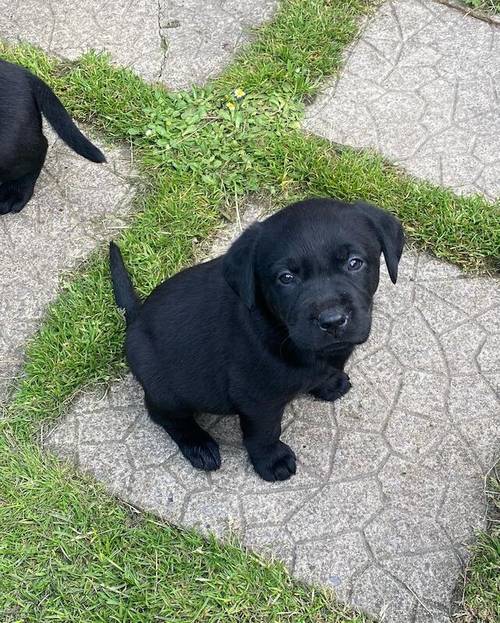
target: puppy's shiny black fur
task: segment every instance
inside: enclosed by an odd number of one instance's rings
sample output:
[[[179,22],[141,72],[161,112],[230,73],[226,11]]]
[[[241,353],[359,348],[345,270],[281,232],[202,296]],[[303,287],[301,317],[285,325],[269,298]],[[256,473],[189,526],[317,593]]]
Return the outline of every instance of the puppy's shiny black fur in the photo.
[[[380,256],[383,252],[391,279],[395,283],[405,238],[400,223],[389,213],[364,203],[351,205],[328,199],[314,199],[294,204],[244,231],[224,256],[182,271],[159,286],[142,304],[135,293],[117,246],[111,243],[110,260],[116,304],[125,309],[127,324],[126,349],[129,365],[144,389],[146,406],[152,419],[166,429],[189,461],[196,467],[211,471],[221,466],[217,442],[194,421],[195,413],[239,414],[245,446],[256,471],[267,481],[285,480],[297,471],[294,451],[280,440],[282,414],[287,403],[300,393],[309,393],[321,399],[335,400],[349,390],[350,382],[342,368],[356,345],[368,339],[371,326],[372,299],[378,285]]]
[[[45,116],[59,136],[78,154],[94,162],[104,162],[106,157],[78,129],[71,119],[58,98],[46,84],[22,67],[0,60],[0,214],[20,211],[32,197],[35,185],[44,163],[47,151],[48,143],[42,132],[41,112]]]

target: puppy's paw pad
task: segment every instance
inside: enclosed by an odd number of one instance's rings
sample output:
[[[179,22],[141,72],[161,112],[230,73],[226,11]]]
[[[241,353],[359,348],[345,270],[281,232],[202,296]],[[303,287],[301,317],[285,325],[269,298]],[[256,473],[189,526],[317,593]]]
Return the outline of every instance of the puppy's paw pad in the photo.
[[[265,480],[270,482],[286,480],[296,473],[296,458],[292,449],[287,445],[280,441],[266,456],[257,458],[251,457],[252,462],[257,473]]]
[[[182,453],[190,462],[195,468],[205,471],[213,471],[219,469],[221,465],[221,460],[219,448],[217,444],[214,440],[210,439],[206,441],[189,444],[184,444],[179,446]]]

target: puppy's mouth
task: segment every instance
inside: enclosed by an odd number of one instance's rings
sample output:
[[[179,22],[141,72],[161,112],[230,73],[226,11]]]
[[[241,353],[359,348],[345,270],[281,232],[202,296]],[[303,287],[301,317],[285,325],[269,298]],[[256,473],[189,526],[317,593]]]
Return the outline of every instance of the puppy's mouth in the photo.
[[[319,353],[334,352],[339,352],[344,350],[351,349],[357,345],[364,343],[368,336],[357,336],[352,338],[350,337],[340,336],[336,338],[329,334],[323,334],[322,338],[318,335],[307,337],[303,335],[298,336],[290,334],[290,337],[293,343],[300,349]]]
[[[327,349],[334,350],[340,350],[362,344],[368,339],[368,335],[362,335],[350,336],[348,337],[344,335],[335,336],[330,333],[328,335],[330,338],[327,343],[322,346],[320,346],[319,350]]]
[[[336,332],[330,331],[321,331],[318,329],[306,331],[297,331],[298,327],[294,327],[295,330],[289,330],[290,337],[297,347],[305,350],[317,352],[335,352],[350,349],[365,342],[368,338],[370,333],[370,324],[365,327],[358,327],[355,331],[353,326],[350,331],[340,331]]]
[[[329,344],[325,345],[321,348],[317,349],[319,352],[323,352],[328,351],[328,352],[345,350],[352,347],[354,344],[350,342],[342,341],[337,341]]]

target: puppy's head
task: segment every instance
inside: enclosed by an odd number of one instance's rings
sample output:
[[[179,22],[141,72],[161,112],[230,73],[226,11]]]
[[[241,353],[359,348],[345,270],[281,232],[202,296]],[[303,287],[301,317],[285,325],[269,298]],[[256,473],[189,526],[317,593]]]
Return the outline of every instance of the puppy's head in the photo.
[[[291,340],[301,349],[317,351],[340,349],[364,342],[370,334],[372,302],[379,280],[380,257],[383,252],[391,280],[396,283],[399,262],[404,244],[403,230],[398,220],[389,213],[371,205],[361,203],[349,204],[328,199],[313,199],[294,204],[246,230],[235,242],[224,258],[225,279],[249,309],[258,304],[264,304],[286,327]]]

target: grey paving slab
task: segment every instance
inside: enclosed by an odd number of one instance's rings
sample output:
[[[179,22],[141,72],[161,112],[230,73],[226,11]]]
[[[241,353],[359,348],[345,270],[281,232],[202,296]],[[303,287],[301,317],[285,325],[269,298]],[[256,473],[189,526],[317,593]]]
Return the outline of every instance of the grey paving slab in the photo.
[[[282,560],[297,578],[333,588],[341,599],[395,623],[417,620],[447,620],[452,593],[464,564],[463,547],[484,524],[485,506],[482,481],[500,446],[500,401],[484,370],[499,372],[499,361],[491,356],[489,342],[500,335],[497,319],[500,309],[500,284],[495,280],[464,277],[458,270],[424,255],[408,251],[403,258],[398,284],[394,287],[384,271],[376,301],[373,333],[368,343],[359,349],[348,366],[354,389],[335,406],[303,397],[293,402],[287,410],[282,438],[294,448],[298,457],[298,474],[287,482],[269,484],[257,478],[241,445],[240,426],[236,417],[202,416],[201,421],[221,444],[222,468],[210,474],[193,470],[165,432],[147,419],[139,385],[129,376],[110,388],[82,394],[69,413],[46,437],[47,448],[103,481],[111,491],[140,508],[151,510],[166,520],[223,537],[234,533],[249,547]],[[237,223],[218,234],[208,256],[220,254],[240,229]],[[241,227],[259,216],[260,204],[253,204],[241,216]],[[448,339],[466,327],[462,340]],[[466,304],[473,295],[474,305]]]
[[[137,1],[127,0],[88,0],[78,3],[68,0],[0,0],[0,38],[12,42],[27,41],[61,57],[74,59],[91,49],[109,52],[114,63],[133,69],[148,81],[160,81],[174,89],[182,89],[194,84],[200,84],[217,74],[229,63],[237,49],[252,38],[252,28],[260,25],[272,16],[278,4],[277,0],[142,0]]]
[[[393,0],[383,4],[346,55],[346,62],[338,80],[331,83],[308,109],[304,125],[307,130],[336,142],[360,148],[373,148],[412,174],[449,187],[460,193],[481,193],[492,200],[500,196],[500,25],[481,20],[432,0]]]
[[[26,341],[36,330],[50,301],[54,299],[64,272],[76,267],[101,241],[106,239],[123,226],[133,198],[133,174],[127,149],[116,148],[110,149],[100,144],[108,159],[106,164],[99,165],[91,163],[75,154],[47,128],[49,147],[46,163],[36,186],[33,198],[19,214],[3,215],[0,220],[0,313],[2,320],[0,327],[0,403],[9,386],[18,374]]]

